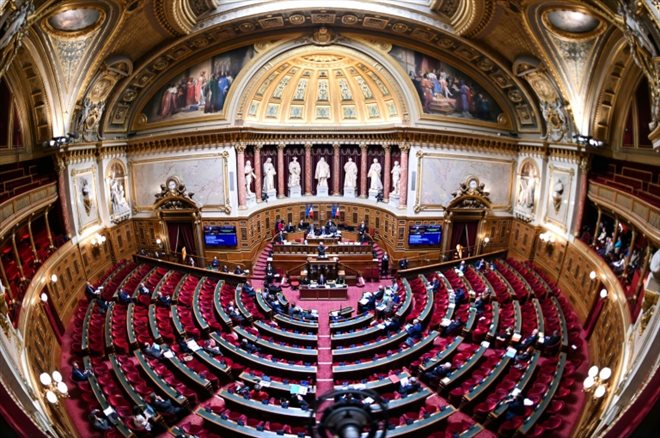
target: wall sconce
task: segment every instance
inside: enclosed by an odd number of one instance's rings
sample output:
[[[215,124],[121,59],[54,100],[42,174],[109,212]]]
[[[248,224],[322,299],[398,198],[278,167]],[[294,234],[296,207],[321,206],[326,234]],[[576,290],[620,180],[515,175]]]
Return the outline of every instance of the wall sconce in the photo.
[[[100,234],[101,233],[96,233],[92,238],[91,242],[92,246],[96,247],[100,246],[106,242],[106,238],[105,236]]]
[[[547,231],[539,235],[540,240],[544,242],[549,245],[555,242],[555,238],[553,234],[549,231]]]
[[[599,399],[605,395],[607,388],[606,383],[611,376],[612,372],[610,368],[606,367],[600,369],[594,365],[588,371],[588,375],[583,382],[583,388],[585,392],[593,393],[592,394],[594,398]]]
[[[594,281],[597,275],[595,271],[591,271],[589,275],[590,280]]]
[[[608,296],[608,291],[604,288],[600,291],[599,295],[601,299],[606,299]]]
[[[487,235],[486,237],[484,237],[483,241],[484,247],[488,246],[489,242],[490,244],[490,239]]]
[[[43,291],[40,295],[40,299],[45,305],[48,301],[48,295],[44,292]]]
[[[39,379],[45,389],[45,396],[48,402],[52,404],[57,404],[60,398],[64,398],[68,397],[68,386],[63,381],[61,373],[56,370],[49,374],[45,372],[40,375]]]

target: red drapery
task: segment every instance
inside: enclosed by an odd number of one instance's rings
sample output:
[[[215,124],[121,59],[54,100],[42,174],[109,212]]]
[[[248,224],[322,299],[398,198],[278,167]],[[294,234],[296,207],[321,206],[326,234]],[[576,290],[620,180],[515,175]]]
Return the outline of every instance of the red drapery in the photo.
[[[196,254],[196,248],[193,230],[193,224],[189,222],[167,222],[168,233],[170,249],[173,252],[180,253],[182,248],[185,246],[188,254]]]
[[[451,250],[453,251],[459,243],[465,248],[463,255],[464,257],[473,255],[476,238],[476,234],[478,227],[478,221],[463,221],[461,222],[454,222],[452,227]]]

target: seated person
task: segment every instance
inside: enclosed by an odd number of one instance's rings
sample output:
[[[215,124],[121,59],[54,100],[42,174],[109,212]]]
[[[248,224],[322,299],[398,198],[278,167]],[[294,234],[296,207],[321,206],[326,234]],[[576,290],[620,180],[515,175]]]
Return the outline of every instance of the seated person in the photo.
[[[259,348],[247,339],[243,338],[239,346],[241,348],[249,353],[255,353],[259,352]]]
[[[435,367],[428,371],[424,373],[424,378],[431,382],[435,382],[442,379],[448,375],[452,370],[452,363],[448,361]]]
[[[310,283],[310,281],[308,277],[307,276],[303,276],[300,280],[300,284],[303,285],[309,285]]]
[[[416,377],[413,376],[407,379],[402,379],[400,382],[400,386],[398,392],[403,396],[419,391],[421,389],[421,385],[417,381]]]
[[[434,293],[438,291],[440,287],[440,281],[438,277],[436,276],[435,276],[430,284],[430,286],[432,290]]]
[[[321,273],[319,276],[318,281],[318,285],[324,285],[326,284],[326,280],[324,275]]]
[[[244,272],[243,271],[240,266],[237,265],[235,269],[234,270],[234,274],[239,275],[243,275]]]
[[[203,349],[208,353],[214,356],[218,355],[222,355],[221,351],[216,341],[212,338],[209,338],[205,343]]]
[[[508,404],[505,416],[505,420],[510,420],[515,417],[523,415],[525,412],[525,407],[533,405],[532,401],[523,397],[519,392],[517,395],[510,394],[500,403],[504,403]]]
[[[94,429],[103,432],[108,431],[112,429],[111,425],[107,418],[103,414],[103,412],[99,409],[95,409],[89,413],[88,418]]]
[[[96,301],[98,305],[100,314],[101,313],[105,313],[109,305],[109,303],[105,300],[101,298],[98,298]]]
[[[375,304],[376,298],[374,294],[370,292],[365,292],[362,297],[358,302],[358,313],[362,313],[366,311],[373,310],[375,309]]]
[[[287,225],[284,229],[287,233],[295,231],[295,228],[290,221]]]
[[[367,229],[366,225],[364,221],[362,221],[358,228],[358,232],[360,235],[364,235],[367,231]]]
[[[482,296],[482,294],[475,299],[473,305],[476,310],[478,315],[482,314],[484,312],[485,308],[485,302]]]
[[[409,263],[407,259],[408,258],[404,258],[399,261],[399,269],[401,269],[403,270],[408,268],[409,264]]]
[[[119,290],[117,297],[119,303],[124,304],[128,304],[132,302],[132,298],[130,294],[128,294],[123,288]]]
[[[293,407],[297,407],[305,411],[309,410],[310,407],[308,402],[303,398],[301,394],[296,394],[291,396],[291,403]]]
[[[151,432],[151,425],[143,413],[139,406],[134,406],[133,410],[133,414],[131,417],[131,425],[133,430],[140,431]]]
[[[193,352],[188,345],[187,340],[183,337],[178,337],[177,342],[178,345],[181,352],[185,354],[189,354]]]
[[[533,346],[536,343],[538,339],[538,329],[534,329],[531,334],[522,340],[516,347],[519,350],[524,350],[528,348],[529,346]]]
[[[160,344],[154,342],[150,345],[151,344],[145,344],[144,347],[144,353],[154,358],[159,359],[161,358],[163,354],[163,350]]]
[[[421,338],[423,330],[420,320],[415,318],[412,324],[407,326],[406,329],[408,336],[405,343],[411,346],[417,341]]]
[[[462,273],[464,273],[466,268],[465,260],[462,260],[459,265],[458,268],[458,270]]]
[[[217,256],[214,256],[214,257],[210,264],[210,268],[214,270],[218,270],[220,266],[219,260],[218,260]]]
[[[560,331],[554,330],[552,334],[548,336],[545,336],[543,342],[543,349],[548,350],[550,350],[558,347],[560,343],[561,339],[561,336],[559,332]]]
[[[275,235],[274,242],[277,243],[283,243],[286,239],[286,238],[281,230],[280,232],[279,232]]]
[[[461,327],[462,327],[463,323],[460,317],[458,317],[455,319],[450,321],[448,325],[444,328],[443,332],[444,336],[450,336],[459,332]]]
[[[227,265],[225,265],[227,264],[223,265],[222,270],[223,273],[229,273],[229,269]]]
[[[498,333],[495,339],[500,343],[507,343],[512,338],[513,334],[513,329],[512,327],[508,327],[502,332]]]
[[[518,352],[514,357],[514,361],[517,363],[513,366],[518,369],[523,369],[527,366],[518,362],[528,362],[534,354],[534,350],[532,346],[528,347],[524,351]]]
[[[138,290],[139,294],[144,295],[150,295],[150,290],[146,287],[144,283],[140,283],[139,287],[138,285]]]
[[[464,289],[462,288],[457,288],[454,292],[454,302],[457,304],[462,303],[466,298],[466,294]]]
[[[304,222],[305,221],[301,219],[299,222],[298,226],[298,230],[307,230],[308,226],[308,224]]]
[[[394,316],[391,318],[389,318],[384,321],[385,329],[386,333],[398,331],[400,327],[399,317],[398,316]]]
[[[255,400],[260,401],[266,400],[270,398],[269,394],[267,392],[263,390],[262,386],[258,383],[256,383],[253,388],[250,392],[249,394],[251,399]]]
[[[77,382],[86,381],[91,374],[92,374],[91,371],[86,369],[84,370],[80,368],[78,363],[74,362],[72,366],[72,380],[76,381]]]
[[[156,300],[156,304],[164,307],[168,307],[171,306],[171,299],[169,296],[165,295],[159,290],[157,293]]]
[[[486,264],[485,260],[482,257],[477,263],[475,267],[479,271],[483,270]]]
[[[97,289],[88,281],[86,284],[85,291],[86,296],[88,297],[89,301],[91,301],[100,297],[101,295],[102,286]]]
[[[184,409],[178,406],[174,406],[170,399],[165,399],[155,393],[155,392],[151,394],[151,403],[158,411],[163,413],[167,415],[172,415],[176,416],[180,414]]]
[[[245,320],[245,319],[238,309],[234,306],[234,302],[230,301],[226,308],[226,311],[234,323],[242,324]]]
[[[242,290],[250,297],[254,297],[256,296],[256,292],[254,288],[252,286],[249,281],[246,281],[243,285]]]

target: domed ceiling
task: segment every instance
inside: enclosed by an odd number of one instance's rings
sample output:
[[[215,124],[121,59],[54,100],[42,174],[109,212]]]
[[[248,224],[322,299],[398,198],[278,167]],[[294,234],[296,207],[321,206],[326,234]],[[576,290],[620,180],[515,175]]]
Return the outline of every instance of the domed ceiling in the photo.
[[[309,124],[356,123],[400,123],[402,111],[386,79],[372,67],[347,53],[334,53],[330,51],[311,51],[282,61],[276,65],[271,74],[263,74],[250,90],[245,120],[263,123]]]

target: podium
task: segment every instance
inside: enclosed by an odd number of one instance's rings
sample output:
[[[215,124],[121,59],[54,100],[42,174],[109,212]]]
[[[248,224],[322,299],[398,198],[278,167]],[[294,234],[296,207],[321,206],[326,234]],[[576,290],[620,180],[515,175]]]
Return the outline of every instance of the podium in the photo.
[[[299,300],[346,300],[348,295],[348,287],[345,285],[337,285],[327,284],[323,286],[319,285],[305,285],[300,287],[300,293]]]

